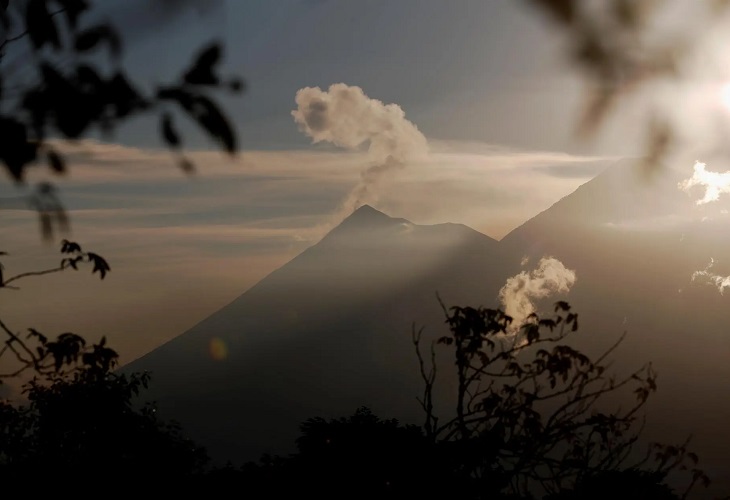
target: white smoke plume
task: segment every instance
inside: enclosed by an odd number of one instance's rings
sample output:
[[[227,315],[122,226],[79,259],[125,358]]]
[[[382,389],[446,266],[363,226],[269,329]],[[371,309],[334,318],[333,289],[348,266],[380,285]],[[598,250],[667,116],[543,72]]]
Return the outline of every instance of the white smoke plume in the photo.
[[[513,329],[517,329],[524,323],[528,316],[536,311],[535,301],[559,293],[567,293],[576,281],[576,274],[574,270],[567,269],[562,262],[553,257],[543,257],[539,262],[537,268],[530,271],[523,271],[516,275],[509,278],[499,292],[499,299],[505,313],[513,318]]]
[[[716,286],[721,295],[724,295],[725,288],[730,288],[730,276],[723,276],[710,272],[715,263],[715,261],[712,257],[707,267],[701,271],[697,271],[692,274],[692,281],[702,280],[709,284]]]
[[[313,143],[326,142],[351,150],[358,150],[367,144],[368,155],[373,164],[363,172],[359,183],[348,196],[343,205],[341,212],[347,215],[364,203],[375,201],[377,194],[375,188],[385,174],[410,162],[424,158],[428,155],[428,144],[425,137],[412,122],[406,119],[404,111],[397,104],[387,104],[367,96],[360,87],[339,83],[331,85],[325,92],[318,87],[301,88],[296,95],[297,108],[292,114],[301,131],[313,139]]]
[[[683,181],[678,184],[679,189],[689,193],[692,188],[696,186],[700,186],[704,187],[705,191],[704,197],[696,201],[696,205],[701,205],[716,201],[718,200],[721,194],[726,194],[730,193],[730,171],[722,172],[724,173],[707,171],[706,164],[698,161],[694,164],[692,177]]]

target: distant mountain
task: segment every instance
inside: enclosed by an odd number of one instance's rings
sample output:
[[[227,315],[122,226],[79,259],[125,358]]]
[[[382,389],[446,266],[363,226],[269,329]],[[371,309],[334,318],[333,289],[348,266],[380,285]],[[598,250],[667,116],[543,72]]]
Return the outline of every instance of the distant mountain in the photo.
[[[420,423],[422,418],[415,399],[422,389],[410,335],[413,321],[435,336],[445,329],[436,291],[447,305],[497,305],[496,297],[506,278],[533,267],[542,256],[554,256],[577,273],[577,282],[567,298],[582,318],[578,346],[594,354],[612,344],[624,331],[629,333],[614,366],[620,372],[652,360],[659,374],[659,391],[650,405],[648,438],[680,441],[693,432],[695,448],[716,478],[730,477],[730,439],[723,430],[730,419],[730,404],[725,396],[730,375],[730,297],[721,295],[717,287],[691,277],[715,258],[714,272],[730,274],[730,223],[725,206],[699,207],[677,187],[678,181],[692,173],[666,170],[649,182],[640,178],[631,162],[621,161],[506,236],[500,243],[461,224],[424,226],[388,216],[368,206],[360,208],[320,241],[200,324],[128,366],[128,370],[150,370],[153,374],[153,393],[165,414],[180,420],[184,427],[219,458],[254,459],[262,452],[289,452],[300,421],[311,416],[340,417],[365,404],[381,415]],[[438,389],[448,392],[447,382]]]
[[[391,217],[364,205],[317,243],[213,315],[180,336],[127,366],[126,371],[149,370],[153,375],[152,394],[166,414],[180,420],[189,433],[210,448],[215,456],[237,460],[257,459],[262,452],[284,452],[291,449],[301,421],[312,416],[342,416],[365,404],[381,414],[418,422],[423,419],[415,399],[423,391],[410,334],[413,323],[435,330],[443,329],[444,318],[436,296],[437,291],[448,304],[494,304],[499,284],[504,282],[504,259],[497,241],[458,223],[423,226]],[[216,360],[210,349],[219,350]]]
[[[510,233],[500,243],[506,253],[522,253],[532,259],[552,254],[577,273],[577,282],[569,296],[570,304],[581,314],[582,345],[589,349],[604,346],[625,331],[628,337],[617,354],[617,370],[651,361],[659,374],[659,390],[651,400],[646,437],[665,441],[668,436],[678,440],[693,434],[693,444],[717,482],[730,490],[730,440],[723,428],[730,419],[730,402],[725,398],[730,378],[730,297],[701,276],[692,281],[693,273],[705,269],[713,257],[717,264],[709,271],[724,276],[730,275],[730,221],[727,202],[722,201],[704,206],[695,205],[699,195],[691,197],[678,189],[678,181],[691,176],[691,169],[681,172],[666,168],[651,179],[642,178],[633,162],[620,162]]]

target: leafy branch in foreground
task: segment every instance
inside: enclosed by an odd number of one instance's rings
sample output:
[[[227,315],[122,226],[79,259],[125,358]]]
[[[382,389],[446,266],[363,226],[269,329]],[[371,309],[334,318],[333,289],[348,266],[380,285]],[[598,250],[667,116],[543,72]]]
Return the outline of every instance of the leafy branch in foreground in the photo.
[[[704,19],[702,34],[689,28],[687,23],[672,24],[666,22],[672,18],[676,3],[650,0],[603,0],[599,3],[580,0],[524,0],[525,4],[534,7],[546,15],[566,41],[565,56],[581,73],[587,85],[583,107],[577,121],[577,132],[584,137],[593,136],[615,110],[618,104],[631,96],[638,97],[650,106],[645,126],[644,158],[641,164],[646,175],[658,171],[672,152],[686,144],[688,128],[669,107],[665,98],[658,99],[640,95],[653,85],[682,82],[694,79],[706,70],[700,68],[709,63],[709,72],[714,74],[720,69],[712,59],[706,57],[709,36],[715,25],[721,23],[730,7],[729,0],[698,0],[691,2],[680,2],[691,9],[684,12],[685,18]],[[672,102],[690,100],[692,95],[683,92],[672,97]],[[711,147],[717,151],[723,151],[719,134]],[[716,119],[707,114],[706,119]]]
[[[221,76],[219,68],[223,55],[223,44],[216,40],[201,48],[174,80],[149,86],[135,81],[122,60],[124,44],[121,35],[110,22],[91,22],[98,5],[89,0],[20,0],[0,2],[0,137],[0,166],[18,183],[25,182],[28,167],[45,162],[53,175],[67,173],[67,158],[62,146],[64,141],[75,141],[96,132],[107,138],[121,125],[136,117],[147,116],[158,120],[160,139],[177,159],[181,168],[189,173],[194,165],[184,154],[184,138],[177,126],[181,117],[188,119],[224,152],[233,155],[239,150],[235,129],[216,100],[220,90],[236,94],[244,90],[244,83],[235,76]],[[52,239],[55,222],[62,230],[68,223],[64,209],[50,184],[44,182],[30,200],[41,216],[42,236]]]
[[[697,456],[687,450],[687,443],[677,446],[652,445],[646,454],[640,454],[634,449],[643,427],[639,412],[656,389],[656,375],[649,363],[621,379],[609,374],[607,360],[622,341],[624,336],[594,360],[562,341],[578,329],[578,317],[566,302],[557,302],[553,318],[541,318],[534,314],[516,331],[512,325],[512,318],[499,309],[456,307],[444,311],[450,332],[431,345],[430,368],[421,348],[423,330],[412,329],[413,339],[425,389],[420,402],[425,414],[424,430],[430,440],[450,448],[476,492],[500,492],[527,498],[539,491],[543,496],[558,495],[568,491],[577,491],[613,473],[627,481],[638,474],[652,484],[661,484],[673,471],[688,471],[690,478],[683,499],[697,483],[709,484],[707,476],[697,466]],[[452,350],[456,374],[456,388],[453,415],[441,420],[434,412],[435,346],[445,346]]]
[[[0,320],[0,333],[6,337],[0,349],[0,385],[9,379],[22,380],[19,376],[28,370],[30,376],[22,386],[24,401],[13,402],[0,398],[0,477],[11,477],[16,481],[33,481],[34,492],[58,494],[58,488],[83,474],[86,487],[114,481],[116,489],[137,488],[138,482],[163,486],[174,492],[189,491],[191,486],[207,484],[206,467],[209,461],[206,451],[185,436],[177,422],[160,420],[154,404],[140,404],[136,398],[149,386],[149,373],[124,374],[116,372],[119,354],[107,345],[105,337],[97,343],[87,343],[81,336],[66,332],[53,339],[30,327],[25,335],[14,331]],[[84,251],[78,243],[64,240],[61,246],[62,259],[57,267],[17,274],[2,281],[4,290],[15,288],[7,285],[27,278],[89,267],[103,279],[110,270],[108,262],[96,253]]]
[[[80,365],[104,371],[111,370],[116,365],[117,354],[106,346],[104,337],[99,344],[88,345],[82,337],[72,333],[62,333],[53,340],[33,328],[29,328],[26,334],[14,331],[0,318],[0,333],[7,337],[0,349],[0,366],[4,366],[0,374],[0,384],[3,379],[13,378],[31,369],[38,375],[62,377],[78,370]],[[81,266],[91,265],[93,274],[98,273],[102,280],[110,270],[110,266],[104,258],[95,253],[83,251],[79,244],[64,239],[61,246],[62,258],[58,266],[36,271],[25,272],[6,278],[2,274],[2,264],[0,264],[0,288],[9,289],[18,289],[12,284],[26,278],[57,273],[70,269],[79,270]],[[0,255],[8,255],[5,251]]]

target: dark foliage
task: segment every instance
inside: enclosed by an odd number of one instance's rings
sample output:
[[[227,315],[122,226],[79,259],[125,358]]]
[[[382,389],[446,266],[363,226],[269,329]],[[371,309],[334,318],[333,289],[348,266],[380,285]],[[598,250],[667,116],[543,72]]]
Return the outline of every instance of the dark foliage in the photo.
[[[133,375],[129,377],[96,371],[91,365],[71,379],[57,379],[48,384],[37,381],[30,383],[26,388],[29,405],[18,408],[2,403],[0,427],[3,438],[0,451],[0,473],[30,480],[41,470],[46,478],[68,478],[80,473],[98,479],[121,481],[130,478],[141,481],[166,481],[184,478],[200,471],[207,461],[204,450],[185,438],[177,425],[157,420],[153,406],[135,409],[132,404],[133,397],[148,383],[147,375]]]
[[[365,408],[360,408],[351,417],[327,420],[319,418],[307,420],[301,427],[302,434],[298,441],[298,453],[285,458],[265,456],[258,464],[248,464],[241,469],[229,468],[215,471],[204,477],[211,484],[237,486],[245,485],[249,491],[265,491],[274,498],[288,498],[301,495],[330,499],[351,498],[374,498],[397,499],[413,498],[432,499],[454,498],[473,499],[522,500],[541,498],[552,500],[616,499],[677,500],[681,498],[664,485],[664,473],[649,470],[631,469],[600,472],[587,476],[571,488],[564,488],[554,494],[544,496],[506,491],[504,476],[499,472],[477,476],[471,473],[475,464],[493,463],[495,459],[495,443],[485,439],[450,441],[434,441],[428,438],[420,427],[399,424],[396,420],[381,420]]]
[[[382,420],[363,407],[350,417],[331,420],[314,418],[302,423],[297,453],[288,457],[266,457],[258,464],[208,470],[206,452],[184,436],[178,426],[158,419],[153,405],[135,406],[134,401],[150,380],[143,374],[126,376],[114,372],[118,355],[102,340],[92,345],[76,334],[62,333],[52,340],[34,329],[22,338],[0,322],[7,339],[0,355],[8,355],[19,367],[4,376],[13,378],[26,371],[35,375],[24,387],[27,403],[21,406],[0,402],[0,475],[32,482],[41,470],[46,481],[38,491],[56,491],[59,483],[80,474],[130,490],[129,478],[177,492],[221,494],[234,487],[243,492],[263,492],[274,499],[313,494],[320,498],[429,498],[570,500],[621,497],[666,500],[681,498],[665,482],[671,472],[682,469],[691,475],[687,494],[696,483],[708,480],[696,466],[698,458],[683,446],[654,446],[646,456],[636,460],[632,452],[640,431],[637,412],[656,388],[654,373],[648,365],[621,379],[608,374],[606,360],[616,345],[594,361],[562,341],[578,329],[578,317],[565,302],[558,302],[555,317],[543,320],[534,315],[520,328],[514,331],[511,318],[498,310],[455,307],[445,313],[450,333],[431,344],[431,365],[421,356],[422,331],[412,334],[425,387],[421,403],[426,415],[425,426],[401,425],[395,420]],[[454,414],[440,418],[434,413],[433,388],[436,378],[435,349],[440,346],[453,352],[456,384]],[[102,278],[110,268],[104,259],[73,242],[63,241],[61,265],[44,271],[24,273],[4,280],[5,287],[22,278],[58,272],[90,264]],[[623,399],[614,411],[601,404],[605,396],[628,390],[634,404],[626,405]]]
[[[30,327],[26,334],[17,333],[0,320],[0,330],[5,337],[0,353],[3,370],[0,379],[20,383],[20,376],[31,375],[22,388],[22,396],[14,402],[0,399],[0,478],[19,484],[32,485],[36,494],[48,493],[56,495],[82,482],[89,487],[115,484],[115,491],[135,491],[141,482],[178,492],[204,482],[204,471],[208,461],[205,450],[186,438],[177,424],[160,420],[153,404],[140,406],[136,399],[149,383],[148,374],[127,375],[114,372],[118,359],[117,353],[107,345],[104,337],[96,344],[68,331],[52,338]],[[20,280],[70,270],[78,270],[84,265],[92,266],[92,272],[103,279],[110,270],[109,264],[99,254],[84,251],[78,243],[65,240],[61,244],[61,264],[44,270],[27,272],[0,279],[1,288],[12,290]]]
[[[167,484],[174,490],[191,481],[207,463],[207,456],[204,450],[185,438],[176,424],[160,421],[152,404],[136,408],[133,400],[147,387],[149,378],[146,374],[121,375],[112,372],[118,356],[101,341],[77,359],[73,354],[61,357],[57,369],[32,380],[23,388],[28,402],[20,406],[0,401],[0,477],[35,485],[33,491],[58,493],[67,485],[85,478],[88,485],[115,484],[115,490],[131,490],[133,485],[143,483],[159,485]],[[84,345],[83,340],[77,337],[69,344],[77,347],[66,351],[76,352]],[[73,371],[61,370],[62,366],[73,365]]]
[[[65,332],[52,339],[32,327],[24,334],[17,332],[0,320],[0,333],[5,339],[0,350],[0,360],[3,364],[0,373],[0,380],[17,377],[25,372],[31,371],[37,376],[53,376],[58,378],[76,371],[82,365],[88,369],[93,364],[98,364],[97,369],[109,371],[116,360],[116,353],[106,347],[104,338],[99,345],[88,346],[84,338],[69,332]],[[111,269],[107,261],[96,253],[84,251],[78,243],[65,240],[61,242],[62,257],[58,266],[46,269],[21,273],[8,277],[3,276],[4,266],[0,262],[0,289],[17,289],[16,282],[24,279],[58,273],[68,270],[79,270],[81,266],[92,265],[92,274],[98,274],[102,280]],[[5,251],[1,255],[8,255]]]
[[[635,469],[629,469],[621,471],[610,471],[593,475],[583,480],[572,490],[565,491],[549,496],[544,500],[613,500],[619,498],[626,500],[676,500],[680,498],[664,483],[664,475],[658,472]]]
[[[531,318],[520,329],[512,329],[512,319],[499,310],[454,307],[445,312],[450,333],[432,345],[431,359],[434,363],[437,344],[452,350],[457,382],[454,413],[442,420],[434,414],[433,389],[437,370],[421,356],[422,331],[413,333],[425,386],[424,396],[420,401],[427,415],[424,427],[400,424],[394,420],[381,420],[364,407],[348,418],[307,420],[301,427],[297,453],[288,457],[266,457],[258,464],[249,464],[241,470],[228,469],[226,477],[281,498],[309,494],[319,498],[528,499],[560,500],[615,499],[677,500],[686,497],[695,484],[709,481],[697,466],[697,457],[682,446],[651,445],[648,455],[633,453],[642,426],[637,414],[655,388],[655,375],[648,365],[620,380],[607,373],[607,358],[618,343],[594,361],[562,341],[578,329],[578,317],[566,302],[558,302],[552,319]],[[674,471],[689,474],[688,486],[680,493],[666,483]],[[604,401],[611,396],[614,409]]]
[[[257,491],[268,491],[276,498],[284,498],[294,495],[315,495],[319,498],[430,498],[467,490],[444,460],[418,426],[401,426],[397,420],[382,420],[365,408],[360,408],[351,417],[328,420],[317,418],[308,420],[301,425],[302,436],[297,440],[298,453],[286,458],[265,456],[259,464],[248,464],[238,472],[231,471],[232,478],[236,476]]]
[[[423,331],[412,333],[426,390],[420,401],[426,416],[424,430],[434,442],[448,443],[460,450],[460,468],[478,484],[478,499],[486,491],[496,491],[520,497],[555,495],[567,491],[583,492],[594,491],[599,483],[610,476],[619,492],[632,493],[642,484],[653,491],[666,491],[660,485],[672,472],[686,472],[688,484],[684,496],[699,482],[707,484],[709,480],[697,466],[697,457],[687,450],[686,443],[680,446],[652,445],[647,453],[637,453],[636,446],[642,427],[639,411],[656,388],[656,376],[649,364],[621,378],[609,373],[609,356],[624,337],[594,360],[569,345],[566,339],[578,329],[578,317],[566,302],[557,302],[553,318],[541,318],[534,314],[519,328],[512,326],[512,319],[500,310],[456,307],[444,311],[450,334],[440,338],[431,347],[431,367],[423,358],[420,347]],[[455,366],[456,389],[453,414],[440,418],[434,413],[433,388],[436,379],[435,346],[441,344],[452,351]]]
[[[192,162],[182,154],[183,138],[175,125],[180,116],[186,116],[227,153],[233,154],[239,149],[235,131],[213,96],[216,91],[242,92],[244,83],[237,78],[220,76],[218,67],[223,53],[222,43],[214,41],[194,55],[189,65],[181,70],[178,80],[144,87],[124,68],[121,57],[125,46],[121,37],[110,24],[86,22],[95,5],[89,0],[14,0],[0,3],[0,137],[0,164],[15,182],[23,182],[29,167],[45,162],[53,174],[65,174],[69,167],[60,147],[63,140],[77,140],[96,131],[108,137],[122,123],[137,116],[157,116],[160,124],[160,138],[171,150],[184,171],[191,172]],[[55,228],[62,230],[68,225],[63,206],[48,183],[39,186],[31,201],[41,215],[41,228],[44,238],[52,238]]]

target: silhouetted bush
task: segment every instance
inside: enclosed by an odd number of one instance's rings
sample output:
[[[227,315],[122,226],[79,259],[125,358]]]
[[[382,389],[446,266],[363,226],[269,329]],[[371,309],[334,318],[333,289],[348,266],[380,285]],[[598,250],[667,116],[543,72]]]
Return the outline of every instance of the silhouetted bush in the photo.
[[[656,387],[656,375],[648,364],[621,378],[608,371],[609,357],[621,339],[595,360],[567,344],[567,338],[578,330],[578,317],[566,302],[557,302],[553,318],[530,317],[518,328],[502,310],[462,307],[444,310],[449,333],[431,342],[429,358],[422,355],[423,331],[412,331],[424,389],[420,402],[425,414],[424,426],[404,425],[395,420],[382,420],[363,407],[350,417],[334,419],[312,418],[302,424],[296,453],[287,457],[264,457],[260,463],[211,469],[205,451],[183,435],[179,425],[159,420],[153,405],[139,406],[133,402],[148,385],[148,375],[114,373],[118,356],[103,339],[94,345],[69,332],[52,339],[33,329],[22,337],[0,321],[0,330],[7,336],[0,357],[8,354],[19,367],[4,376],[13,378],[25,372],[35,375],[23,388],[28,401],[22,405],[0,402],[0,475],[30,482],[45,479],[38,487],[52,490],[71,478],[82,476],[128,488],[132,479],[178,491],[222,494],[234,487],[243,492],[265,492],[274,499],[313,494],[319,498],[427,498],[576,500],[624,497],[669,500],[681,497],[667,485],[671,474],[684,471],[690,477],[682,498],[697,484],[710,481],[697,466],[698,458],[685,447],[652,445],[647,454],[635,453],[641,430],[640,411]],[[21,278],[75,269],[86,262],[103,278],[110,268],[104,259],[71,242],[63,241],[61,265],[47,270],[20,274],[0,281],[5,287]],[[436,348],[445,349],[453,356],[453,413],[435,414]]]
[[[421,352],[422,331],[413,331],[413,338],[424,384],[424,393],[420,401],[425,414],[424,430],[432,441],[456,447],[459,469],[477,484],[477,498],[488,498],[481,492],[496,491],[520,497],[542,497],[568,491],[580,495],[611,478],[616,491],[631,494],[661,483],[673,473],[684,478],[687,493],[698,483],[709,484],[709,479],[697,465],[697,456],[687,450],[687,442],[679,446],[650,445],[647,454],[636,449],[643,423],[640,411],[656,388],[656,376],[650,364],[619,378],[609,370],[610,356],[624,337],[595,359],[570,346],[567,339],[578,330],[578,317],[566,302],[556,302],[554,317],[542,318],[532,313],[523,325],[514,325],[511,317],[497,309],[462,307],[443,308],[450,333],[438,339],[431,347],[430,365]],[[449,349],[453,355],[456,384],[452,413],[441,418],[435,414],[433,387],[436,379],[435,346]]]
[[[425,388],[420,401],[426,416],[424,426],[402,425],[395,420],[382,420],[363,407],[350,417],[328,420],[316,418],[303,422],[296,453],[288,457],[264,457],[260,463],[246,465],[240,472],[243,483],[281,498],[303,494],[326,498],[427,498],[579,500],[613,498],[670,500],[684,498],[698,482],[706,485],[709,480],[697,466],[697,457],[683,446],[650,445],[648,453],[636,453],[641,429],[639,411],[656,388],[655,375],[649,364],[620,379],[608,371],[608,357],[622,340],[594,360],[565,343],[567,337],[578,330],[578,317],[566,302],[557,302],[554,317],[544,320],[533,314],[522,327],[513,328],[511,318],[499,310],[455,307],[445,312],[450,333],[431,345],[431,363],[435,363],[437,345],[452,350],[456,383],[453,415],[436,416],[433,390],[437,368],[422,356],[422,330],[412,332]],[[671,473],[688,473],[686,488],[678,494],[667,483]]]
[[[149,377],[145,374],[124,375],[111,372],[116,360],[116,352],[98,345],[71,374],[49,374],[42,378],[35,378],[24,387],[28,402],[20,406],[0,401],[0,475],[31,482],[42,480],[38,487],[45,487],[54,482],[82,476],[118,484],[130,480],[160,483],[186,481],[203,472],[208,460],[205,450],[184,437],[178,425],[158,419],[153,405],[135,407],[134,398],[147,387]]]

